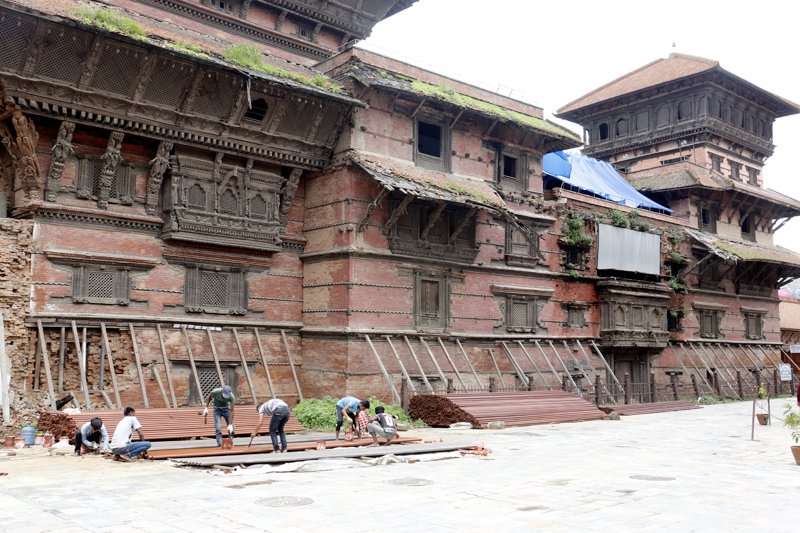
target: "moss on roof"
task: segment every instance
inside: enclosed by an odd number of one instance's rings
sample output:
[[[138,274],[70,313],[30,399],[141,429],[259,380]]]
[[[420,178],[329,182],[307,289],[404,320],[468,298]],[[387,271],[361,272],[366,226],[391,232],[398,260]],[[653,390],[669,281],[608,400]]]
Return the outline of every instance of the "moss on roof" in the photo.
[[[410,91],[432,98],[445,101],[458,106],[482,112],[499,118],[526,125],[558,136],[565,137],[580,144],[580,138],[574,133],[551,122],[502,107],[455,91],[444,85],[435,85],[399,74],[393,73],[392,76],[410,82]]]
[[[139,23],[112,10],[107,8],[98,8],[80,7],[75,12],[75,16],[82,22],[88,25],[95,26],[110,32],[119,33],[138,40],[147,41],[147,35],[144,29]]]

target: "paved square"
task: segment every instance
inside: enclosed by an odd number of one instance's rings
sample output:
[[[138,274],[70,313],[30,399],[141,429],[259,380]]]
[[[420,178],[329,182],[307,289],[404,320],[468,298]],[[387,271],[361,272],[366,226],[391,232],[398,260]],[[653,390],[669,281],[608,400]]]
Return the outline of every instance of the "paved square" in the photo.
[[[490,456],[365,466],[351,460],[310,463],[303,472],[276,472],[269,466],[231,474],[173,467],[161,462],[118,463],[94,457],[46,456],[40,450],[25,450],[18,456],[0,458],[0,498],[0,530],[5,531],[268,531],[272,532],[375,531],[703,531],[789,531],[797,519],[800,470],[791,456],[789,431],[777,421],[771,426],[756,426],[756,441],[750,441],[750,403],[738,402],[689,411],[627,417],[617,420],[491,430],[430,429],[415,431],[426,439],[442,439],[449,442],[482,443],[491,450]],[[781,416],[781,406],[794,398],[772,401],[773,416]]]

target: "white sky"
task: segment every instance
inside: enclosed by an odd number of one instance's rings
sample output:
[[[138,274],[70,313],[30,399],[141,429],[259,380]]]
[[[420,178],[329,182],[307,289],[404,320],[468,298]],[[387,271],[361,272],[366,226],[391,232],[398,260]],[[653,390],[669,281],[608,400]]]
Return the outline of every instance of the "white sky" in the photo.
[[[561,106],[620,76],[657,59],[669,56],[674,41],[678,51],[719,61],[722,68],[788,100],[800,103],[800,76],[797,65],[799,24],[791,3],[763,1],[759,4],[737,0],[674,0],[664,3],[623,0],[557,2],[528,0],[420,0],[410,8],[376,25],[371,36],[359,46],[535,104],[543,108],[547,119]],[[800,184],[792,157],[800,148],[800,115],[776,120],[772,138],[777,147],[764,169],[765,186],[800,199]],[[800,252],[800,216],[784,226],[775,236],[776,243]],[[562,123],[577,132],[582,131],[577,124]]]

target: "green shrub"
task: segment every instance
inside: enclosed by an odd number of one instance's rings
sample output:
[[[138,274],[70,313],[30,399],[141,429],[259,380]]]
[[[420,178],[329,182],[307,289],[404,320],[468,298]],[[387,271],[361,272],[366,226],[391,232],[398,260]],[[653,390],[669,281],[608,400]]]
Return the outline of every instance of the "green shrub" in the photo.
[[[306,429],[320,431],[334,431],[336,424],[336,403],[338,399],[327,396],[321,399],[313,398],[302,400],[294,409],[294,414],[297,419]],[[374,396],[369,398],[370,406],[369,413],[374,414],[375,407],[383,406],[387,412],[397,417],[399,422],[412,425],[424,425],[419,421],[414,421],[398,406],[384,403]]]
[[[607,216],[611,225],[618,227],[624,228],[628,228],[629,221],[628,216],[624,212],[614,209],[610,209]]]
[[[147,39],[146,33],[141,25],[135,21],[127,17],[123,16],[108,8],[95,8],[81,7],[74,12],[78,19],[87,24],[104,29],[111,32],[120,33],[139,40],[143,40]]]
[[[686,258],[685,258],[678,252],[674,251],[670,251],[668,255],[669,260],[673,263],[677,265],[681,265],[686,263]]]

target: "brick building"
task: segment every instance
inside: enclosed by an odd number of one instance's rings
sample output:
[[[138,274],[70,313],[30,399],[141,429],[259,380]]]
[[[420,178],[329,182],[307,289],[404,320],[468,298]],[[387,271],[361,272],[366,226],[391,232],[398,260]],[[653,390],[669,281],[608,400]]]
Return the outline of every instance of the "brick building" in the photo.
[[[222,380],[235,386],[246,403],[277,395],[288,399],[348,393],[396,398],[403,378],[413,390],[442,387],[449,378],[460,388],[563,387],[593,395],[629,394],[636,401],[651,401],[666,385],[689,387],[689,373],[702,391],[737,395],[735,373],[767,369],[779,340],[776,288],[798,276],[800,257],[771,244],[773,230],[800,211],[800,203],[761,187],[760,169],[772,150],[771,123],[799,109],[704,60],[679,56],[655,62],[564,107],[560,116],[584,125],[589,135],[586,153],[617,166],[631,183],[668,209],[633,208],[596,188],[573,187],[543,171],[544,155],[582,145],[577,135],[543,119],[542,109],[349,45],[367,36],[375,23],[411,5],[409,0],[310,2],[299,1],[123,0],[110,5],[82,0],[0,0],[0,170],[2,174],[2,300],[5,304],[4,407],[42,407],[71,392],[82,406],[191,405]],[[641,261],[614,261],[610,249],[627,243],[648,248]]]

